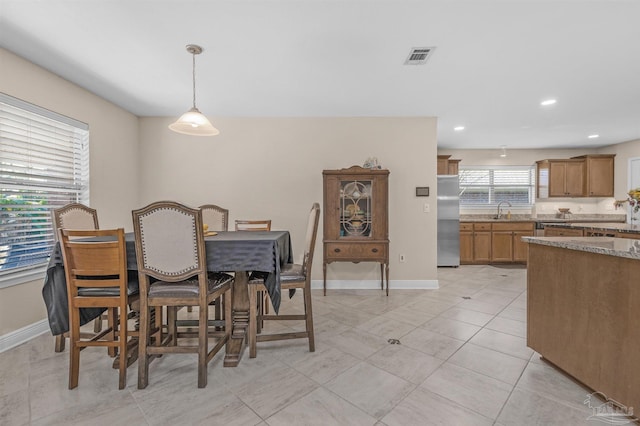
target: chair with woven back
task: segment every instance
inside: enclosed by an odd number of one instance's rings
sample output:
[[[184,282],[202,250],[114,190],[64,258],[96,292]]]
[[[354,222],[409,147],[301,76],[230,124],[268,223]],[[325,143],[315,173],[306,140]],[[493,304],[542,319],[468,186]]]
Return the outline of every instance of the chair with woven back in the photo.
[[[271,220],[235,220],[235,231],[271,231]]]
[[[58,233],[58,229],[91,230],[99,229],[97,211],[83,204],[77,203],[70,203],[62,207],[51,211],[52,222],[54,233],[54,240],[58,241],[59,237]],[[65,335],[57,335],[55,338],[55,352],[63,352],[65,345]],[[101,331],[103,321],[106,317],[101,316],[94,321],[94,332],[97,333]]]
[[[172,201],[160,201],[132,212],[140,288],[140,327],[138,369],[138,389],[146,388],[149,380],[149,357],[168,353],[179,354],[198,353],[198,388],[204,388],[207,383],[207,367],[209,362],[229,340],[231,329],[231,292],[233,277],[227,274],[207,272],[202,212]],[[179,333],[176,324],[177,309],[183,306],[198,306],[197,333]],[[151,347],[150,308],[167,306],[167,332],[165,337],[161,327],[155,337],[155,344]],[[219,324],[223,330],[215,331],[209,326],[208,305],[220,296],[224,296],[225,316],[224,324]],[[197,344],[179,344],[182,337],[197,337]],[[217,337],[217,342],[209,350],[209,337]],[[160,308],[156,316],[162,316]]]
[[[130,334],[128,327],[128,305],[137,298],[137,289],[128,289],[126,245],[123,229],[103,230],[72,230],[59,228],[59,238],[64,265],[67,286],[69,318],[69,348],[70,356],[69,379],[69,389],[77,388],[79,377],[80,351],[90,346],[105,346],[119,353],[119,389],[126,387],[126,372],[128,359],[127,346]],[[105,308],[109,311],[107,328],[85,340],[80,332],[80,308]],[[92,241],[86,240],[93,237]]]
[[[308,338],[309,352],[315,352],[312,308],[311,285],[311,271],[318,228],[320,209],[319,203],[314,203],[311,208],[308,219],[305,242],[305,249],[302,264],[287,264],[283,266],[280,275],[282,290],[298,289],[303,290],[304,314],[292,315],[271,315],[260,313],[257,307],[258,295],[260,291],[266,292],[263,278],[260,273],[255,273],[250,277],[248,286],[250,306],[249,321],[249,338],[250,358],[257,357],[257,342],[303,338]],[[267,320],[296,320],[305,322],[305,332],[294,332],[267,334],[263,333],[258,335],[258,327],[261,322]]]

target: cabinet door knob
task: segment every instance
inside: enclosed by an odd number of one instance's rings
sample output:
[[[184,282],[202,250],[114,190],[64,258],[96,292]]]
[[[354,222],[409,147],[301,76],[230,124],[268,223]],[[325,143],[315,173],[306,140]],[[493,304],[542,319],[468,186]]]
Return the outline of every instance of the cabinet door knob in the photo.
[[[373,253],[377,253],[378,252],[378,248],[373,248],[372,251]]]
[[[334,252],[339,253],[341,250],[339,248],[335,248],[334,251]]]

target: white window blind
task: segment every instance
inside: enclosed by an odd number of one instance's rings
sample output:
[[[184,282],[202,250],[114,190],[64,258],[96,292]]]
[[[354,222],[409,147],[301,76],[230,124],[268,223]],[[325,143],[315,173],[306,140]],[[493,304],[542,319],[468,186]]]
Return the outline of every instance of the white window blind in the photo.
[[[41,266],[47,262],[54,240],[51,210],[72,202],[89,203],[89,132],[86,124],[4,94],[0,93],[0,282],[11,279],[12,274],[22,273],[26,270]]]
[[[492,207],[503,201],[508,201],[515,207],[530,207],[535,201],[535,167],[531,166],[466,166],[459,169],[460,205],[467,207],[477,207],[481,208]]]

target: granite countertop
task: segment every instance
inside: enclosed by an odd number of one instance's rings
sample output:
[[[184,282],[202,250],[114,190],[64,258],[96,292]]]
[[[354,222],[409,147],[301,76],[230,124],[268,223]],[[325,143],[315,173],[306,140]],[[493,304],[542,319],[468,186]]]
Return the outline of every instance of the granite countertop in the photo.
[[[581,251],[640,260],[640,240],[608,237],[522,237],[522,240],[528,243]]]
[[[599,223],[603,222],[608,223],[624,223],[626,219],[625,215],[586,214],[582,215],[576,214],[569,215],[565,218],[561,218],[556,215],[539,215],[532,217],[528,214],[512,214],[511,219],[507,219],[505,212],[500,219],[494,219],[495,215],[477,214],[479,215],[467,214],[460,215],[460,222],[527,222],[550,223],[555,223],[562,224],[579,222],[580,223],[592,222]]]
[[[627,233],[640,234],[640,225],[635,225],[623,223],[616,223],[607,222],[603,223],[551,223],[547,225],[550,227],[560,227],[580,229],[591,230],[604,230],[615,231],[623,233]]]

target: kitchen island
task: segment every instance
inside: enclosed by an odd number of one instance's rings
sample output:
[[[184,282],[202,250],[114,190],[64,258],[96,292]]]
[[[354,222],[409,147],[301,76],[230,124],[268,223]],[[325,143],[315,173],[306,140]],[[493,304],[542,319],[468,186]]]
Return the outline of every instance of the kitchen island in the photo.
[[[527,275],[527,345],[539,353],[543,358],[595,391],[601,392],[609,398],[627,407],[640,408],[640,289],[640,240],[603,237],[526,237],[522,239],[529,244]]]

